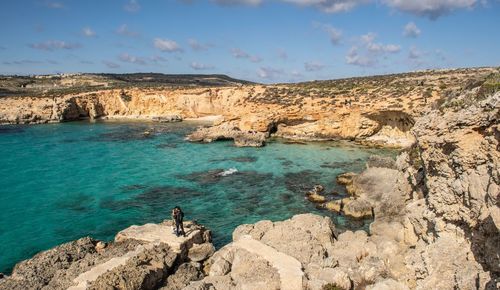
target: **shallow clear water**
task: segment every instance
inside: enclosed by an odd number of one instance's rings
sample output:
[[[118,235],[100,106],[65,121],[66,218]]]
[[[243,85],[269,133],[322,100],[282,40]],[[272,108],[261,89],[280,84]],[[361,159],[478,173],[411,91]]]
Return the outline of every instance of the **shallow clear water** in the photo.
[[[299,213],[311,212],[331,216],[340,227],[356,228],[363,227],[365,223],[344,220],[343,218],[318,209],[304,198],[304,193],[315,184],[321,183],[330,191],[344,192],[335,183],[336,174],[346,171],[360,171],[371,154],[394,155],[393,151],[370,149],[347,144],[330,142],[302,144],[289,144],[277,140],[262,148],[235,148],[230,141],[210,144],[187,143],[182,139],[195,125],[186,122],[173,124],[103,122],[95,123],[76,122],[70,123],[29,126],[0,126],[0,272],[9,272],[14,264],[40,251],[86,235],[105,240],[112,239],[117,232],[133,224],[161,221],[169,217],[170,209],[176,205],[182,206],[187,219],[194,219],[213,230],[214,243],[219,247],[230,241],[233,229],[241,223],[253,223],[261,219],[282,220]],[[220,171],[235,168],[238,172],[221,177]],[[152,132],[145,136],[144,131]]]

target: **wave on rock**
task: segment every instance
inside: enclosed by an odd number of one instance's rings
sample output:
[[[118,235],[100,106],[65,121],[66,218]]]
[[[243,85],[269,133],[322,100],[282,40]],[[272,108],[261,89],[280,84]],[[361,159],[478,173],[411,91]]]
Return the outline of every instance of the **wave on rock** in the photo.
[[[218,175],[223,177],[226,176],[231,175],[238,172],[239,171],[235,168],[230,168],[230,169],[220,172]]]

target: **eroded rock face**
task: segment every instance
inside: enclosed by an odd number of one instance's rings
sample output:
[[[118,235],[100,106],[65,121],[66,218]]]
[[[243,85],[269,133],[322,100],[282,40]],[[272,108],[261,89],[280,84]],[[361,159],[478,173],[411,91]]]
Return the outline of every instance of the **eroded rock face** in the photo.
[[[447,108],[442,112],[435,111],[417,121],[414,130],[418,139],[418,157],[416,161],[423,167],[425,175],[425,193],[424,202],[417,200],[408,205],[410,222],[419,238],[416,247],[408,257],[410,267],[418,274],[417,288],[424,289],[430,285],[452,285],[461,289],[475,287],[493,289],[498,288],[500,269],[500,225],[498,217],[500,196],[499,143],[498,131],[500,102],[500,93],[462,109]]]

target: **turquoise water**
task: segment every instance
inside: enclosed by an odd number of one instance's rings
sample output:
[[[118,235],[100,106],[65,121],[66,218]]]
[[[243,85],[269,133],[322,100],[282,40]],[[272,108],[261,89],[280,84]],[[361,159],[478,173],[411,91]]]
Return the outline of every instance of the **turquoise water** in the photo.
[[[304,193],[315,184],[321,183],[330,191],[334,190],[342,193],[343,189],[334,184],[336,175],[344,171],[360,171],[371,154],[394,155],[391,151],[370,149],[339,143],[288,144],[277,140],[262,148],[235,148],[230,141],[210,144],[187,143],[183,137],[194,128],[194,124],[184,123],[169,124],[104,122],[74,122],[70,123],[29,126],[0,126],[0,272],[8,273],[15,263],[56,245],[88,235],[100,239],[110,240],[120,230],[130,225],[161,221],[169,216],[171,208],[178,204],[186,212],[186,219],[194,219],[212,229],[215,245],[219,247],[230,241],[233,229],[241,223],[253,223],[261,219],[282,220],[299,213],[311,212],[332,216],[340,227],[357,228],[365,226],[363,222],[350,221],[318,209],[304,198]],[[238,172],[221,177],[220,172],[231,169]]]

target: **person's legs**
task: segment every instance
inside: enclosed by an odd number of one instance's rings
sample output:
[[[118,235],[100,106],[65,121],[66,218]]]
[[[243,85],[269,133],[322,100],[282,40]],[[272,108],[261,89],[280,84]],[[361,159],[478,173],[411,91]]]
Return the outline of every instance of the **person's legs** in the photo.
[[[176,222],[175,224],[176,228],[175,232],[176,236],[179,236],[180,232],[179,231],[179,227],[180,227],[179,223]]]
[[[180,235],[181,233],[184,237],[185,235],[185,231],[184,230],[183,223],[181,220],[180,224],[180,228],[181,230]]]

